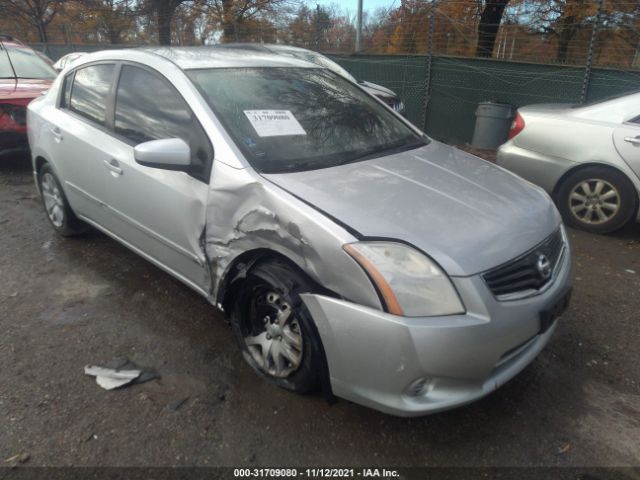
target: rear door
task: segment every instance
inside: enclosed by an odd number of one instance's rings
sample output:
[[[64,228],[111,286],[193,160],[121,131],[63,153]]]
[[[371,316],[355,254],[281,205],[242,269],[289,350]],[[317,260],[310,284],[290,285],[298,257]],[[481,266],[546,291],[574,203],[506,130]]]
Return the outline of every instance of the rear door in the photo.
[[[614,131],[613,137],[615,146],[618,152],[635,173],[640,177],[640,116],[639,116],[623,124]]]
[[[59,103],[59,108],[52,109],[48,121],[47,130],[42,134],[50,136],[52,162],[63,184],[64,190],[72,207],[76,213],[102,226],[108,227],[108,216],[104,205],[106,194],[104,179],[105,163],[109,158],[109,153],[105,148],[111,135],[106,126],[108,99],[114,76],[115,63],[102,63],[87,66],[69,74],[64,81],[63,90]]]
[[[183,98],[168,80],[155,71],[142,66],[123,64],[115,92],[112,147],[109,162],[113,169],[105,176],[107,201],[112,217],[112,232],[188,283],[202,289],[207,289],[208,267],[200,243],[205,224],[205,212],[213,151],[211,143],[200,124]],[[189,144],[192,152],[192,166],[177,170],[154,168],[138,164],[134,158],[134,147],[143,142],[170,138],[181,138]]]

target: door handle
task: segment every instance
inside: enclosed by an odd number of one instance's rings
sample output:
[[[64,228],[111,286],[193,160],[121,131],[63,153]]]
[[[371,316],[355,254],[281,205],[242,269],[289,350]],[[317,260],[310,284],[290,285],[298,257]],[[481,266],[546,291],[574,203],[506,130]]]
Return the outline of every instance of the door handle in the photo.
[[[104,160],[103,162],[107,169],[108,169],[112,172],[118,176],[123,174],[123,171],[121,167],[120,169],[119,163],[118,161],[114,159],[109,159],[111,160]]]
[[[58,127],[54,127],[50,129],[50,130],[54,138],[57,142],[59,142],[63,140],[63,137],[61,131]]]
[[[625,141],[632,144],[636,146],[640,146],[640,136],[636,137],[632,137],[628,136],[630,137],[624,137],[624,141]]]

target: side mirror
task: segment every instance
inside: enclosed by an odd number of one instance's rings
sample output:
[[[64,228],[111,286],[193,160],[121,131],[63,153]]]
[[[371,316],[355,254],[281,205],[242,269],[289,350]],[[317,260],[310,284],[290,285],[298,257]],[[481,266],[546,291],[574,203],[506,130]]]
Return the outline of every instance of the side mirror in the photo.
[[[134,148],[134,159],[141,165],[158,168],[173,169],[191,165],[191,150],[188,144],[183,140],[176,137],[171,139],[164,139],[145,142],[138,145]]]

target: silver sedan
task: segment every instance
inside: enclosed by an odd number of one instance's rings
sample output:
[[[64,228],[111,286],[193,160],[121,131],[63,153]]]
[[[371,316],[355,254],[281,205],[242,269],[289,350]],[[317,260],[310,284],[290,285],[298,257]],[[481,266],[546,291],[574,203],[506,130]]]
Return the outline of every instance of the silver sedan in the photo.
[[[620,228],[632,220],[640,221],[638,208],[640,189],[640,92],[582,106],[561,105],[533,105],[519,109],[510,134],[511,139],[498,150],[497,163],[542,187],[554,198],[567,224],[595,233],[607,233]]]
[[[326,395],[335,395],[396,415],[418,415],[455,407],[487,395],[527,366],[548,342],[569,299],[572,278],[570,248],[558,213],[546,192],[489,163],[430,139],[390,108],[338,74],[299,59],[238,49],[156,49],[88,53],[62,72],[47,95],[29,104],[28,127],[34,175],[50,225],[63,236],[81,233],[88,225],[98,228],[194,289],[226,314],[245,360],[258,374],[274,384],[301,393],[320,387]]]
[[[58,72],[63,70],[72,63],[87,52],[72,52],[63,56],[59,59],[53,64],[53,68]]]

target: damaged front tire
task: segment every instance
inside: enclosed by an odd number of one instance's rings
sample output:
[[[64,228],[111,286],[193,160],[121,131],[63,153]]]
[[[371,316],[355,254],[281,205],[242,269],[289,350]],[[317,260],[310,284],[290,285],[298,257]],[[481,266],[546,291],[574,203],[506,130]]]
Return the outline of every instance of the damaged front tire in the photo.
[[[239,288],[231,314],[231,324],[245,359],[257,372],[273,383],[284,388],[301,393],[309,392],[318,386],[323,365],[323,350],[313,321],[299,294],[313,292],[313,284],[300,273],[281,260],[268,260],[255,265],[247,274]]]

